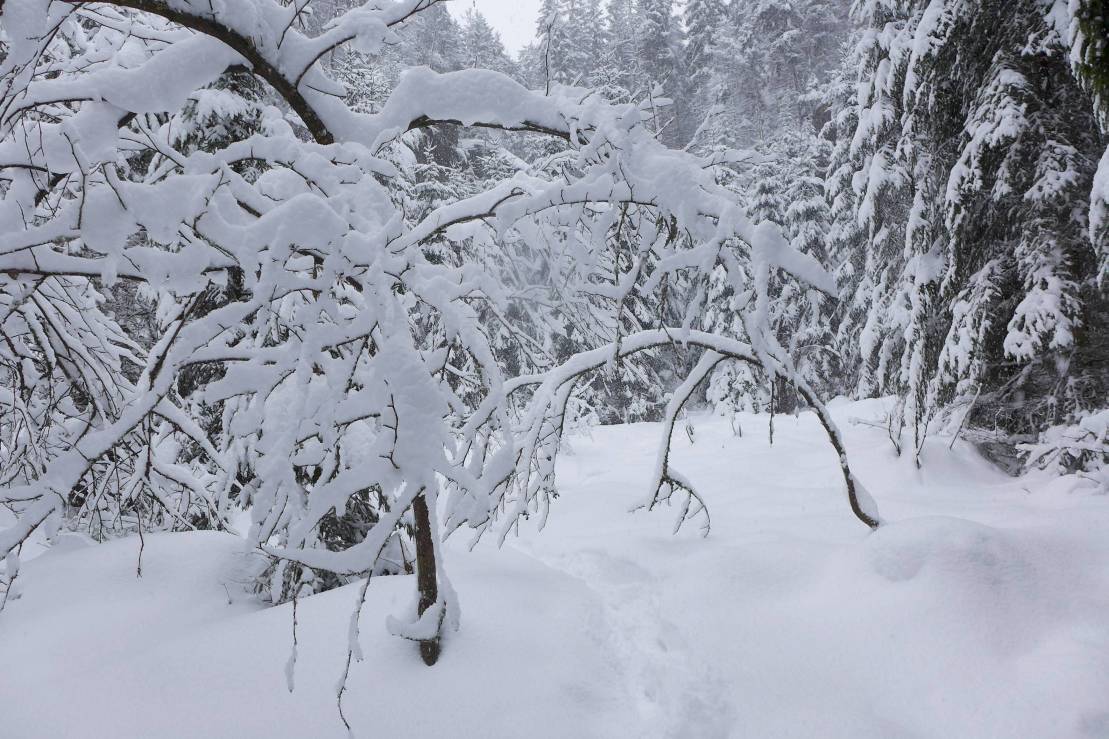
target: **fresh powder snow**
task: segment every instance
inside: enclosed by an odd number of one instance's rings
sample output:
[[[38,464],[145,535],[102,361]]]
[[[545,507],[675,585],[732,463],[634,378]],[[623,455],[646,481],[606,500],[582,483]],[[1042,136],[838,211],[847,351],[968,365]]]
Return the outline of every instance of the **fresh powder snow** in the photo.
[[[880,417],[888,403],[840,401],[831,406],[861,478],[881,503],[885,524],[871,534],[839,505],[835,460],[812,413],[777,418],[774,445],[767,444],[767,416],[740,414],[745,436],[736,438],[726,418],[694,415],[695,443],[676,439],[673,457],[692,477],[713,510],[712,535],[703,539],[693,527],[671,535],[675,507],[632,513],[648,484],[660,426],[646,423],[598,428],[570,439],[573,450],[559,462],[563,491],[541,533],[527,524],[500,549],[485,541],[471,552],[452,538],[452,581],[465,592],[464,629],[450,636],[439,664],[429,670],[414,657],[414,647],[386,633],[385,616],[405,610],[411,587],[404,576],[376,578],[368,589],[360,633],[363,661],[353,666],[344,707],[357,736],[553,737],[1099,737],[1109,730],[1109,500],[1073,478],[1056,479],[1039,473],[1013,480],[992,468],[965,443],[929,442],[923,469],[895,456],[883,431],[862,423]],[[296,690],[288,692],[283,668],[291,647],[292,603],[264,609],[242,591],[242,541],[224,532],[147,534],[141,579],[135,573],[139,542],[134,537],[94,546],[72,534],[24,565],[22,596],[7,607],[0,635],[0,698],[5,736],[221,737],[342,736],[333,687],[343,668],[345,625],[358,594],[357,584],[298,600]]]

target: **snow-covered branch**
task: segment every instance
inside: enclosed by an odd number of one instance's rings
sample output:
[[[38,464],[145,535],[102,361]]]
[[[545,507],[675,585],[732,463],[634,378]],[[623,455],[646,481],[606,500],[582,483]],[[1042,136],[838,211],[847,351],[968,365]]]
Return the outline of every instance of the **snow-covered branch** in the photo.
[[[3,387],[0,453],[20,471],[2,479],[0,499],[17,514],[17,525],[0,533],[0,556],[13,550],[36,529],[109,505],[124,529],[159,515],[167,527],[223,526],[233,505],[251,509],[250,543],[260,562],[256,583],[276,603],[308,584],[412,568],[411,543],[421,592],[413,623],[392,629],[418,639],[428,660],[458,612],[438,547],[439,525],[486,530],[499,518],[503,537],[520,517],[548,507],[558,449],[583,377],[625,359],[631,389],[651,387],[653,374],[632,360],[662,347],[699,347],[717,359],[754,363],[795,384],[819,416],[839,456],[851,509],[869,527],[878,519],[847,465],[842,442],[814,392],[801,380],[769,332],[770,279],[795,279],[830,294],[836,285],[813,257],[792,247],[773,224],[753,221],[712,173],[712,160],[665,148],[650,125],[651,111],[561,86],[537,93],[494,71],[408,69],[377,113],[352,110],[323,60],[342,45],[369,52],[392,40],[393,29],[435,0],[367,4],[344,13],[313,37],[297,26],[298,7],[272,1],[133,0],[94,4],[7,0],[2,16],[10,47],[0,67],[0,333]],[[399,152],[429,128],[447,125],[543,134],[560,147],[557,166],[525,164],[461,193],[410,209],[412,183]],[[671,284],[702,284],[717,266],[752,309],[743,324],[751,345],[698,329],[697,304],[673,305]],[[670,401],[675,414],[705,374],[701,365]],[[124,303],[143,308],[122,325],[110,314]],[[208,132],[199,121],[215,111],[231,123]],[[570,353],[554,343],[563,330],[579,343]],[[665,463],[657,485],[680,479]],[[288,109],[305,128],[289,125]]]

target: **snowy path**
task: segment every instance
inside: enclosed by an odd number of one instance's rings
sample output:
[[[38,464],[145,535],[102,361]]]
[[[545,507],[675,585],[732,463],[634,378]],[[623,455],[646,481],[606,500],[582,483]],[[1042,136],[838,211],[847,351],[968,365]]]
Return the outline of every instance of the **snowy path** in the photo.
[[[766,444],[765,419],[744,419],[745,438],[735,439],[721,419],[698,419],[695,445],[680,442],[675,461],[700,486],[713,511],[713,534],[702,540],[693,527],[672,536],[673,511],[627,514],[642,497],[659,430],[651,424],[605,428],[578,439],[560,469],[563,492],[543,533],[526,528],[500,550],[485,542],[472,552],[452,540],[447,565],[463,605],[463,625],[434,669],[424,668],[408,644],[385,633],[385,616],[403,610],[411,595],[410,577],[375,580],[362,621],[363,662],[353,672],[346,706],[360,737],[747,739],[751,737],[1107,739],[1109,723],[1109,497],[1046,480],[1005,478],[958,444],[953,454],[937,439],[923,471],[894,458],[880,432],[846,421],[879,409],[866,403],[837,407],[853,459],[889,523],[872,535],[847,513],[830,458],[810,417],[778,419],[775,445]],[[357,591],[349,586],[300,603],[296,692],[285,690],[283,668],[290,646],[290,608],[261,609],[241,596],[229,605],[239,544],[232,536],[202,533],[148,536],[142,580],[134,578],[135,541],[48,553],[25,566],[24,596],[0,616],[0,735],[4,739],[199,737],[342,737],[332,690],[344,660],[346,626]]]
[[[701,540],[694,527],[672,536],[673,512],[625,514],[643,495],[658,434],[650,425],[595,430],[592,441],[578,440],[562,471],[564,492],[545,532],[525,535],[512,546],[585,581],[599,597],[643,736],[1109,737],[1109,564],[1109,499],[1050,482],[1005,477],[960,444],[950,453],[939,438],[928,447],[924,471],[894,457],[882,433],[846,421],[880,411],[873,401],[838,408],[860,476],[879,499],[887,527],[871,536],[846,514],[829,453],[821,447],[811,419],[778,418],[775,446],[766,441],[765,418],[744,419],[745,438],[735,439],[722,419],[697,419],[694,445],[681,441],[674,460],[702,489],[713,512],[713,535]]]
[[[710,667],[691,654],[681,628],[663,615],[660,594],[663,584],[648,571],[633,561],[601,551],[585,551],[561,557],[545,557],[532,554],[546,565],[579,579],[591,590],[601,605],[603,639],[616,657],[629,704],[634,708],[639,727],[631,734],[645,739],[695,736],[709,739],[728,736],[732,723],[726,686]]]

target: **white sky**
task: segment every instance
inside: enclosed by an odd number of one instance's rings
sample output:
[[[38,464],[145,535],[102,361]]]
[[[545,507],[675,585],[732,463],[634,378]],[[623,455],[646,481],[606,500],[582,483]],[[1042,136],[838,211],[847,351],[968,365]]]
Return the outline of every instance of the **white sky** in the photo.
[[[470,6],[476,6],[489,22],[500,34],[507,52],[513,56],[525,45],[533,39],[535,24],[541,0],[451,0],[447,5],[454,16],[461,20]]]

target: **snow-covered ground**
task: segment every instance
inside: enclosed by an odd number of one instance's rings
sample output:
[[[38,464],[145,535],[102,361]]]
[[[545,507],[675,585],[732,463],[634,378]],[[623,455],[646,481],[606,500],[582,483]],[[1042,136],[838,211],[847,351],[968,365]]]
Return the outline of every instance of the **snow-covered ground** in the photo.
[[[449,544],[448,568],[462,601],[463,621],[435,668],[423,667],[413,645],[386,634],[385,617],[406,607],[415,583],[405,576],[374,581],[361,624],[365,661],[354,666],[344,706],[359,737],[1109,737],[1109,498],[1067,480],[1004,477],[961,443],[929,442],[923,470],[894,457],[882,430],[848,421],[877,417],[882,406],[872,401],[833,404],[860,476],[879,503],[886,526],[872,534],[850,515],[832,457],[811,414],[776,420],[775,444],[767,445],[766,417],[742,417],[743,438],[734,438],[726,419],[697,418],[694,445],[681,434],[674,463],[699,485],[712,510],[712,535],[702,540],[694,524],[671,536],[675,510],[626,513],[644,497],[658,438],[656,424],[609,427],[572,439],[573,453],[561,461],[562,494],[543,533],[525,528],[499,551],[489,542],[468,553],[462,540]],[[24,565],[21,596],[0,617],[0,737],[341,737],[345,732],[336,714],[334,688],[344,663],[348,619],[358,593],[356,585],[300,601],[295,693],[287,692],[284,669],[291,645],[291,606],[263,609],[242,594],[235,575],[242,544],[229,534],[148,534],[141,580],[135,577],[137,538],[87,548],[74,538]]]

